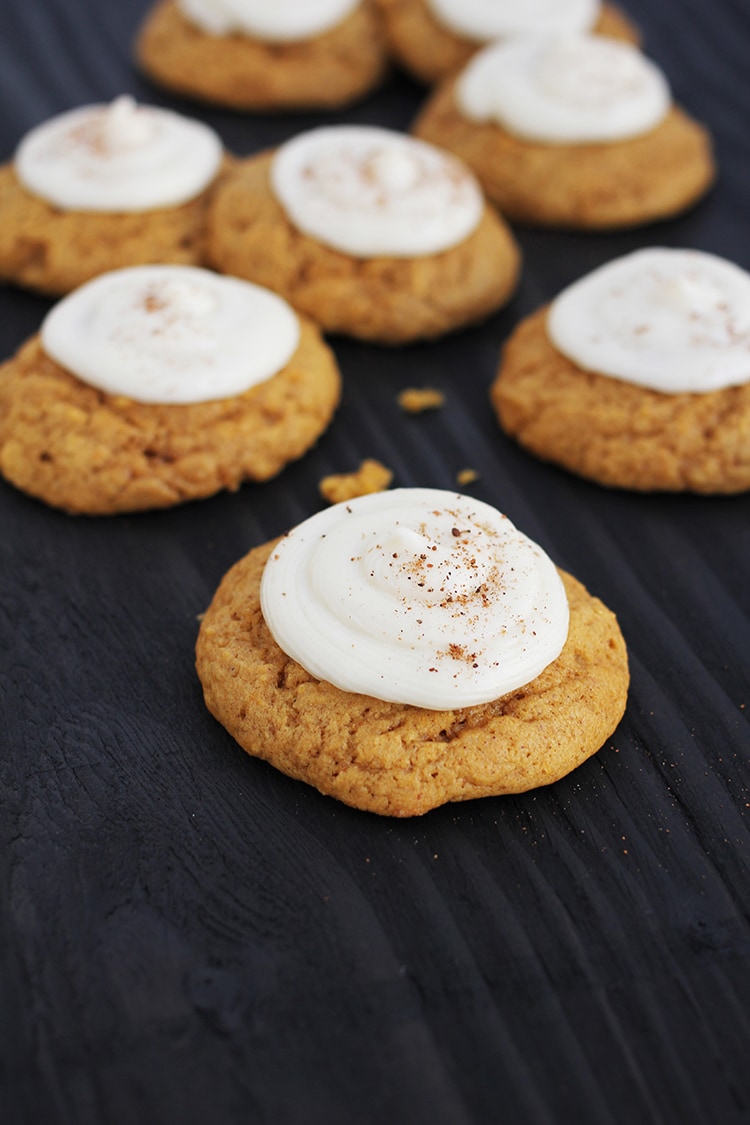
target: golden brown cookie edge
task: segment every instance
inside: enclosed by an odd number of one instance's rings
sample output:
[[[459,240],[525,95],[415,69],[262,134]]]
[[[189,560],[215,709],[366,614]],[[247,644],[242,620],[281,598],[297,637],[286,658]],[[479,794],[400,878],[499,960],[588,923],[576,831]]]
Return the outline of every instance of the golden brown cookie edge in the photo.
[[[291,223],[271,189],[269,170],[274,152],[265,152],[239,161],[214,195],[208,216],[206,254],[214,269],[268,286],[320,325],[325,332],[346,334],[378,344],[397,345],[440,336],[484,319],[507,303],[517,286],[521,267],[521,251],[509,227],[487,203],[477,229],[459,244],[439,254],[413,258],[356,258],[332,249],[303,233]]]
[[[241,34],[216,36],[205,33],[179,12],[174,0],[158,0],[145,17],[136,36],[133,51],[137,65],[151,81],[167,89],[202,102],[241,111],[282,111],[345,108],[376,88],[386,78],[388,59],[384,34],[372,0],[366,0],[339,25],[308,41],[288,43],[265,43]]]
[[[366,696],[347,693],[310,676],[276,646],[262,618],[258,592],[263,567],[274,543],[253,550],[226,574],[202,620],[196,648],[196,663],[207,707],[245,751],[357,809],[398,817],[420,815],[447,802],[523,791],[559,780],[602,747],[624,714],[629,677],[625,644],[613,613],[570,576],[561,572],[571,604],[571,628],[564,651],[533,683],[492,703],[467,709],[439,712],[387,703]]]
[[[497,373],[490,389],[490,397],[502,429],[531,453],[601,485],[639,491],[690,491],[702,494],[733,494],[750,489],[750,383],[705,394],[669,395],[593,372],[585,371],[557,351],[546,333],[547,306],[521,321],[505,344]]]
[[[599,144],[544,144],[517,137],[495,123],[469,121],[459,112],[455,98],[455,79],[447,79],[428,98],[411,127],[413,135],[453,152],[474,171],[488,197],[509,221],[563,229],[610,230],[645,225],[683,213],[704,197],[713,185],[717,174],[710,132],[675,104],[657,128],[634,138]]]
[[[264,481],[275,475],[288,463],[303,455],[326,430],[340,399],[341,379],[334,355],[312,323],[300,317],[301,335],[297,351],[279,373],[239,396],[206,403],[179,405],[143,404],[122,396],[106,394],[82,382],[45,354],[37,335],[0,367],[0,471],[12,485],[47,504],[77,515],[109,515],[168,507],[209,496],[224,489],[235,490],[246,480]]]

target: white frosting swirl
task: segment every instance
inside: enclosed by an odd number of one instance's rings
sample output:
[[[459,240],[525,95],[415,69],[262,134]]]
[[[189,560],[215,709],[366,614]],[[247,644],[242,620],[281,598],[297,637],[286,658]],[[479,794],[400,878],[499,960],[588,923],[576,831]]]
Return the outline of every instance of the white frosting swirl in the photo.
[[[199,195],[218,173],[224,151],[218,135],[205,124],[163,109],[137,105],[131,97],[122,96],[109,105],[84,106],[55,117],[30,131],[19,145],[15,157],[15,169],[20,181],[30,192],[63,209],[102,212],[136,212],[179,205]]]
[[[279,646],[314,676],[347,691],[435,710],[458,708],[489,702],[533,680],[559,655],[567,636],[569,615],[565,591],[555,567],[543,550],[515,529],[509,519],[487,504],[451,492],[428,489],[400,489],[361,497],[323,511],[301,524],[280,541],[268,560],[261,583],[261,606],[265,621]]]
[[[503,37],[528,34],[556,34],[589,30],[595,24],[601,9],[601,0],[427,0],[427,6],[437,21],[456,34],[482,43]]]
[[[52,358],[83,381],[110,394],[123,395],[140,402],[180,404],[234,397],[275,375],[291,358],[299,342],[299,322],[293,310],[277,295],[253,284],[193,267],[171,266],[147,266],[111,271],[83,285],[54,306],[41,325],[42,347]]]
[[[495,122],[520,137],[543,143],[605,143],[644,134],[655,128],[665,117],[671,105],[670,89],[662,72],[632,45],[598,36],[581,34],[556,38],[525,37],[488,46],[475,55],[459,77],[454,94],[460,111],[473,120]]]
[[[439,253],[463,241],[477,228],[483,212],[483,195],[472,173],[458,159],[427,143],[387,129],[365,126],[329,126],[303,133],[282,146],[275,155],[271,171],[272,188],[291,222],[306,234],[345,254],[361,257],[412,257]]]
[[[339,24],[357,7],[361,0],[262,0],[178,0],[178,7],[188,20],[209,34],[223,36],[239,33],[267,42],[289,42],[308,39],[320,35]]]
[[[747,382],[750,378],[750,273],[723,259],[701,251],[651,248],[637,251],[597,269],[562,292],[551,305],[546,331],[555,347],[580,367],[666,393],[704,393]]]

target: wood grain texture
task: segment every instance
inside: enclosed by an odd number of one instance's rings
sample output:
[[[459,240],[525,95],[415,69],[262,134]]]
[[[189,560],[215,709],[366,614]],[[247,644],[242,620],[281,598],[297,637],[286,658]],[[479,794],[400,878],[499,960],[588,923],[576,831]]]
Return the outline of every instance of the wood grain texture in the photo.
[[[680,101],[714,131],[721,174],[714,192],[690,215],[646,232],[596,237],[520,231],[526,266],[517,297],[483,327],[399,352],[334,340],[346,385],[341,412],[316,449],[273,481],[170,511],[104,520],[66,518],[0,483],[0,1114],[3,1125],[266,1125],[561,1125],[741,1124],[750,1116],[750,582],[750,496],[720,499],[614,494],[534,461],[500,434],[486,400],[501,344],[516,322],[586,270],[648,242],[712,250],[750,267],[749,11],[743,0],[631,0],[627,9],[644,30],[647,49],[666,68]],[[437,810],[418,822],[393,823],[348,809],[248,758],[205,711],[192,663],[197,621],[225,570],[245,552],[318,509],[320,477],[353,469],[367,456],[392,467],[397,484],[450,488],[463,467],[480,471],[472,493],[499,507],[617,612],[630,649],[633,681],[628,711],[617,733],[594,759],[550,789]],[[315,115],[252,118],[201,110],[162,95],[131,68],[128,51],[146,0],[104,5],[91,0],[4,1],[0,15],[0,142],[5,159],[28,127],[62,108],[123,93],[193,113],[215,125],[234,152],[252,153],[329,118]],[[397,75],[377,94],[341,117],[407,128],[423,93]],[[9,289],[0,292],[0,347],[7,356],[36,329],[50,302]],[[404,386],[443,389],[447,407],[416,417],[404,416],[395,399]]]

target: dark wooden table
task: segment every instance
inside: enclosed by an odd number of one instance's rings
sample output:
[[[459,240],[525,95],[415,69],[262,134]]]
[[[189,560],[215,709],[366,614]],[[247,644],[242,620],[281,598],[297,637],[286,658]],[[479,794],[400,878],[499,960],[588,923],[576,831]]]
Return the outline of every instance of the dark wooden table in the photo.
[[[720,498],[620,495],[534,461],[499,434],[486,399],[501,345],[516,321],[586,270],[641,245],[661,244],[714,250],[750,269],[750,8],[745,0],[631,0],[650,52],[666,69],[678,99],[714,130],[722,177],[710,198],[677,222],[613,236],[519,231],[527,263],[518,296],[485,325],[432,345],[389,351],[334,340],[345,380],[343,407],[316,449],[273,482],[167,512],[108,519],[68,518],[0,484],[0,704],[2,717],[0,895],[0,1120],[6,1125],[246,1125],[463,1125],[467,1123],[646,1125],[748,1122],[750,1111],[750,496]],[[472,492],[502,509],[617,611],[629,645],[633,678],[627,717],[598,756],[547,791],[446,807],[414,821],[389,821],[349,809],[245,756],[205,711],[192,663],[198,618],[223,573],[241,554],[321,507],[316,483],[325,473],[352,469],[367,455],[391,465],[398,484],[451,488],[465,466],[481,473]],[[128,92],[205,118],[239,154],[273,144],[326,118],[303,115],[250,117],[196,108],[160,94],[133,71],[128,52],[145,0],[3,0],[0,15],[0,155],[7,160],[25,129],[62,109]],[[338,119],[408,128],[423,91],[396,75],[382,91]],[[0,292],[0,345],[7,356],[37,327],[50,302],[9,288]],[[395,402],[400,388],[429,383],[446,391],[447,409],[419,417],[403,416]]]

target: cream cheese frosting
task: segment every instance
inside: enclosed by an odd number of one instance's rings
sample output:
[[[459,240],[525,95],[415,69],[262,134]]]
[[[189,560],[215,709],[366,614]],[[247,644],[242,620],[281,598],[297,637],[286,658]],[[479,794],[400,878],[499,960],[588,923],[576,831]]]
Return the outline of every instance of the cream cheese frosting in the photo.
[[[427,6],[437,21],[454,33],[479,42],[486,42],[503,37],[527,34],[555,34],[588,30],[595,24],[601,9],[600,0],[426,0]]]
[[[671,105],[670,88],[661,70],[630,44],[594,35],[580,34],[551,37],[527,36],[492,44],[477,53],[462,72],[456,84],[455,96],[460,111],[472,120],[493,122],[527,140],[551,144],[606,143],[648,133],[664,119]]]
[[[510,520],[488,504],[449,491],[405,488],[363,496],[315,514],[278,542],[266,565],[261,584],[261,607],[267,625],[281,649],[314,676],[346,691],[434,710],[458,708],[489,702],[532,681],[559,655],[567,636],[569,616],[566,594],[556,568],[542,549],[516,529]]]
[[[312,38],[322,34],[339,24],[357,7],[361,0],[271,0],[178,0],[178,7],[188,20],[207,33],[220,36],[238,33],[269,42],[290,42]]]
[[[83,106],[55,117],[30,130],[16,150],[14,165],[19,180],[31,193],[65,210],[108,212],[136,212],[180,205],[201,193],[217,175],[223,156],[223,146],[217,134],[205,124],[164,109],[138,105],[127,95],[110,104]]]
[[[113,271],[95,278],[64,298],[48,314],[41,327],[41,344],[49,356],[80,379],[105,392],[149,403],[180,404],[215,400],[238,395],[273,376],[286,365],[299,344],[299,322],[293,310],[278,295],[253,284],[193,267],[171,266],[146,266]]]
[[[703,393],[745,383],[750,379],[750,274],[731,262],[711,254],[695,250],[647,248],[606,264],[564,290],[552,303],[547,320],[548,336],[556,348],[580,367],[665,393]]]
[[[460,243],[478,227],[484,208],[483,194],[472,173],[458,159],[429,144],[391,130],[366,126],[330,126],[308,131],[287,142],[276,152],[271,169],[271,187],[291,222],[304,233],[345,254],[360,257],[413,257],[439,253]]]

